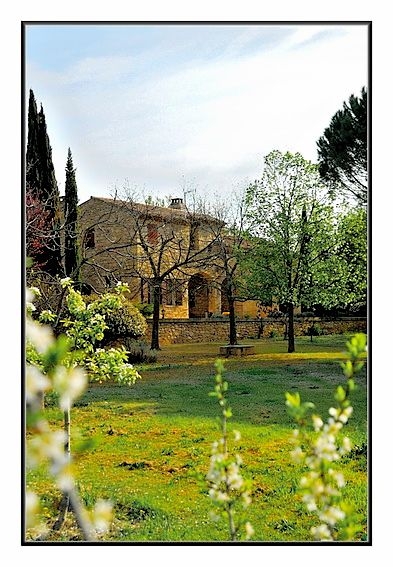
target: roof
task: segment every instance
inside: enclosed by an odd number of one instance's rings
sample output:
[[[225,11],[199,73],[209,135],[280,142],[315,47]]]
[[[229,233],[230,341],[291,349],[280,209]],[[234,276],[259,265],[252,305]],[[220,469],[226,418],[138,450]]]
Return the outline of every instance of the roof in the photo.
[[[150,217],[157,217],[161,219],[176,220],[183,222],[187,222],[192,218],[209,222],[214,222],[221,225],[221,221],[207,214],[197,213],[193,213],[186,208],[164,207],[148,203],[138,203],[125,200],[102,197],[91,196],[88,200],[83,202],[79,206],[85,205],[94,200],[121,207],[132,210],[138,209],[140,213]]]

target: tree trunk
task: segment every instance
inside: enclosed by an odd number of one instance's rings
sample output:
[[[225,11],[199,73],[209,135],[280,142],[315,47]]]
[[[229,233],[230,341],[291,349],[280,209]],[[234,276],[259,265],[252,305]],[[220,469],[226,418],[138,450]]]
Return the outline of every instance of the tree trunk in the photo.
[[[288,353],[291,353],[295,352],[294,328],[294,304],[289,302],[288,307]]]
[[[229,344],[232,345],[236,345],[237,343],[237,331],[236,326],[235,309],[235,305],[234,298],[230,295],[229,297],[228,295],[229,313]]]
[[[153,289],[153,312],[152,327],[151,350],[160,350],[159,341],[159,328],[160,306],[160,298],[161,284],[154,284]]]
[[[70,497],[67,491],[64,491],[59,507],[59,513],[55,523],[52,529],[53,532],[57,532],[61,530],[67,517],[67,513],[72,510],[71,509]],[[68,462],[70,462],[71,456],[71,421],[70,406],[64,412],[64,426],[65,438],[64,451],[67,457]]]

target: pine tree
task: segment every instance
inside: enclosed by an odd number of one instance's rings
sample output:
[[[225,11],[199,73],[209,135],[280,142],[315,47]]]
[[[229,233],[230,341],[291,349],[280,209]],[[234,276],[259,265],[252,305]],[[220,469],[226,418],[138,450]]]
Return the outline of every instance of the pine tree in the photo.
[[[34,93],[30,90],[28,118],[28,140],[26,156],[26,193],[34,196],[41,204],[45,221],[45,229],[40,236],[43,244],[38,258],[34,258],[44,271],[54,276],[63,274],[61,259],[60,236],[60,199],[52,158],[52,151],[48,135],[45,116],[42,105],[38,114]]]
[[[65,274],[76,281],[79,279],[79,274],[80,254],[77,233],[78,207],[78,199],[76,177],[70,148],[69,147],[66,168],[65,196],[64,203],[65,235]]]
[[[320,176],[325,180],[354,197],[360,205],[367,206],[368,194],[367,171],[367,91],[363,86],[360,97],[351,95],[348,102],[344,102],[343,108],[335,113],[330,122],[329,127],[325,129],[323,136],[317,141]]]

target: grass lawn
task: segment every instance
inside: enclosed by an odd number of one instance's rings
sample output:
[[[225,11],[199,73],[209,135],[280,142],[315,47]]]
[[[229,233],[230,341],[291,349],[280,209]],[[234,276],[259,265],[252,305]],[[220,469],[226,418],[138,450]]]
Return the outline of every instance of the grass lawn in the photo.
[[[217,400],[208,396],[214,385],[214,362],[218,355],[218,344],[169,345],[160,351],[157,363],[139,368],[142,378],[132,388],[112,384],[92,385],[72,410],[72,438],[77,484],[85,502],[89,507],[99,498],[110,499],[114,504],[115,518],[111,530],[103,539],[114,541],[196,541],[215,542],[228,540],[226,524],[212,522],[208,516],[213,507],[203,481],[208,469],[212,442],[219,437]],[[256,532],[252,540],[270,542],[312,541],[309,531],[315,520],[305,509],[296,490],[302,470],[291,461],[291,433],[294,427],[285,407],[285,391],[299,391],[303,399],[315,402],[318,413],[325,419],[329,407],[334,404],[334,388],[345,381],[338,363],[348,337],[342,336],[315,337],[296,340],[297,353],[286,354],[287,343],[276,339],[248,341],[256,346],[256,355],[226,360],[226,378],[229,383],[228,399],[233,411],[230,427],[241,432],[242,440],[233,447],[242,457],[244,464],[242,474],[252,482],[252,503],[248,509],[248,518]],[[351,397],[354,413],[344,431],[356,447],[343,461],[341,466],[347,482],[343,490],[344,498],[352,503],[360,517],[364,530],[359,539],[367,540],[367,466],[365,448],[367,441],[367,418],[366,369],[357,378],[358,387]],[[44,517],[50,523],[55,517],[60,495],[42,469],[28,473],[28,485],[44,498]],[[67,540],[80,538],[71,516],[60,539]],[[52,425],[61,427],[62,414],[54,406],[45,410]],[[87,440],[92,444],[89,450],[80,450]]]

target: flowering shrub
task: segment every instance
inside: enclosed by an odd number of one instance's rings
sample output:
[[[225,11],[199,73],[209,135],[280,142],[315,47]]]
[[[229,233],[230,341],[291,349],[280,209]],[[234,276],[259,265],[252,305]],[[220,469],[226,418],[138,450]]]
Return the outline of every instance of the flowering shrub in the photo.
[[[27,424],[33,436],[28,445],[27,462],[29,467],[39,466],[43,461],[49,461],[49,469],[63,495],[56,524],[60,529],[68,510],[72,510],[85,540],[91,540],[108,527],[111,514],[111,504],[100,500],[89,514],[82,506],[71,475],[70,428],[70,409],[75,400],[85,389],[88,377],[95,381],[113,380],[126,385],[133,384],[139,375],[132,365],[127,363],[128,352],[123,348],[105,350],[97,346],[103,338],[106,326],[106,317],[114,310],[121,306],[127,286],[118,284],[115,293],[107,294],[87,305],[79,291],[74,290],[70,277],[60,281],[64,289],[68,316],[62,322],[65,334],[55,338],[50,326],[58,317],[49,310],[41,311],[39,321],[34,321],[31,316],[35,309],[32,292],[28,290],[26,328],[26,386]],[[41,413],[45,393],[54,393],[64,414],[64,431],[52,431]],[[26,528],[31,530],[32,538],[37,532],[40,539],[45,537],[46,528],[37,521],[38,497],[28,490],[26,496]],[[35,289],[34,294],[40,293]]]
[[[295,462],[305,465],[309,469],[300,480],[300,486],[303,501],[308,511],[316,514],[320,524],[312,527],[311,532],[315,539],[325,541],[331,541],[339,539],[352,540],[361,529],[357,523],[351,507],[342,500],[340,489],[346,484],[343,474],[335,467],[335,463],[344,455],[351,450],[351,443],[348,437],[341,435],[341,430],[351,416],[353,409],[350,403],[349,396],[355,387],[354,376],[363,368],[363,362],[359,359],[366,350],[366,335],[357,333],[347,344],[348,361],[341,363],[347,382],[344,386],[338,386],[335,393],[336,407],[329,408],[329,417],[325,423],[317,414],[311,414],[311,425],[314,433],[308,433],[306,426],[310,420],[310,411],[314,409],[314,404],[310,402],[301,402],[299,393],[286,393],[286,402],[290,414],[295,419],[299,426],[294,432],[294,438],[296,447],[292,452],[292,456]]]
[[[132,365],[128,363],[128,351],[121,347],[119,348],[102,349],[100,348],[96,349],[93,356],[86,362],[85,366],[92,381],[102,382],[110,380],[114,378],[119,384],[128,385],[132,384],[139,375]]]
[[[236,453],[234,458],[229,455],[228,444],[227,421],[232,415],[226,396],[228,384],[223,378],[224,366],[223,361],[217,359],[216,364],[215,390],[209,394],[217,398],[222,412],[221,425],[221,438],[213,443],[209,470],[206,478],[209,486],[209,496],[218,508],[219,514],[212,514],[212,519],[219,520],[223,516],[228,523],[229,532],[231,541],[242,539],[250,539],[254,533],[252,526],[245,518],[244,512],[251,503],[249,486],[240,473],[242,462],[241,457]],[[236,442],[240,440],[240,435],[239,431],[233,431]]]
[[[87,305],[80,292],[74,289],[72,279],[66,277],[60,282],[66,292],[65,299],[67,310],[67,317],[61,321],[69,344],[67,356],[67,365],[84,367],[88,374],[90,380],[100,382],[108,380],[113,380],[123,384],[132,385],[140,376],[132,365],[128,363],[128,354],[124,348],[113,348],[106,350],[99,347],[108,326],[107,321],[111,314],[122,307],[124,302],[124,294],[128,289],[128,285],[119,283],[112,293],[107,293]],[[56,315],[49,310],[41,311],[39,321],[51,324],[56,319]],[[30,361],[33,353],[29,352]]]
[[[69,437],[66,430],[52,430],[41,411],[43,392],[57,391],[61,409],[68,410],[84,390],[87,383],[87,377],[81,368],[69,366],[70,344],[64,337],[55,338],[50,328],[32,319],[30,314],[34,311],[33,294],[28,290],[27,296],[26,340],[32,355],[26,365],[25,384],[26,406],[26,426],[30,436],[26,449],[26,464],[29,469],[46,463],[49,471],[73,512],[84,539],[88,541],[94,540],[109,528],[113,508],[108,501],[99,500],[92,511],[86,510],[82,504],[72,476],[69,448]],[[25,498],[25,522],[26,536],[31,539],[45,539],[49,531],[40,518],[40,500],[37,494],[27,487]]]

